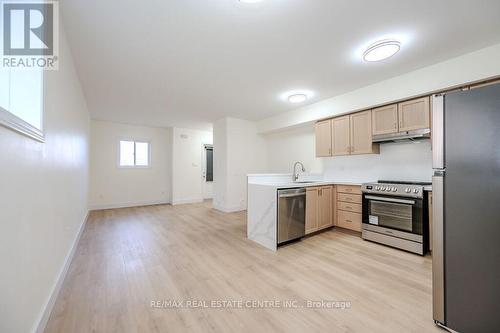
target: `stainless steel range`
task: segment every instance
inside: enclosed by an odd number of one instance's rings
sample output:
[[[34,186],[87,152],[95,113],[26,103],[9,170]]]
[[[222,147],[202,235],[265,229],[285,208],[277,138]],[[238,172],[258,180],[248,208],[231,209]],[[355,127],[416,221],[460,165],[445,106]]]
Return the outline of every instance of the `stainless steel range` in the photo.
[[[427,193],[424,188],[432,183],[395,181],[379,181],[375,183],[362,184],[363,199],[363,220],[362,237],[363,239],[380,243],[422,255],[426,254],[429,248],[428,205]]]

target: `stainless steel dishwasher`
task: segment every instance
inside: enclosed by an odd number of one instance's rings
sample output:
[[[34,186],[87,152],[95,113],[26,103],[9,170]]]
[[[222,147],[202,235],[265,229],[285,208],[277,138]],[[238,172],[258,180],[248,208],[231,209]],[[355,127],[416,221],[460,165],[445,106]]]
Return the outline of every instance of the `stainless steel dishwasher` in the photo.
[[[306,188],[300,188],[298,189],[292,189],[278,190],[278,245],[301,238],[305,235],[305,220],[306,198]]]

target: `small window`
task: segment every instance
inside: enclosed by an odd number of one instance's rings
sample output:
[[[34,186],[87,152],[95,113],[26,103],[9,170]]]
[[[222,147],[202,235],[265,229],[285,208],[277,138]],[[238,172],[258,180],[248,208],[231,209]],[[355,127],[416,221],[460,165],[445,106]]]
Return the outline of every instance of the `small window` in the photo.
[[[119,166],[127,168],[133,168],[150,167],[150,143],[142,141],[135,141],[121,140],[119,147]]]
[[[43,69],[20,70],[12,69],[2,69],[0,72],[0,124],[26,135],[43,142],[44,141],[43,132]]]
[[[213,148],[214,147],[206,145],[208,146],[205,146],[206,152],[206,182],[213,182]]]

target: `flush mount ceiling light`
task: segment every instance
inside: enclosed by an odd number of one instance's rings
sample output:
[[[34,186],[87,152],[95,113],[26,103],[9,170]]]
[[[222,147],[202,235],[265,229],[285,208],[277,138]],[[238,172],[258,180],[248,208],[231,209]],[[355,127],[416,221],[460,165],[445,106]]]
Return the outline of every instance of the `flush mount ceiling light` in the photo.
[[[315,94],[313,91],[305,89],[293,89],[295,90],[290,90],[282,93],[279,98],[280,98],[280,100],[294,104],[297,104],[302,103],[312,98]]]
[[[301,103],[307,100],[308,98],[308,96],[306,94],[302,93],[295,93],[297,94],[293,94],[287,97],[289,102],[294,104]]]
[[[257,3],[263,1],[261,0],[239,0],[240,2],[245,3]]]
[[[367,50],[363,54],[363,59],[368,62],[374,62],[383,60],[391,57],[400,51],[401,45],[399,41],[391,39],[384,39],[386,40],[381,40],[369,46]]]

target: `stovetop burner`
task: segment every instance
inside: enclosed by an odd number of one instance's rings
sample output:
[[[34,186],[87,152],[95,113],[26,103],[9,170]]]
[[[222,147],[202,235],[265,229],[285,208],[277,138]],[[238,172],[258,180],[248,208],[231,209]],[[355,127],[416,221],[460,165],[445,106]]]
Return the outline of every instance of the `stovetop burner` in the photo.
[[[432,183],[430,182],[409,181],[404,181],[390,180],[379,180],[378,183],[381,184],[393,184],[412,185],[416,185],[425,186],[432,185]]]

